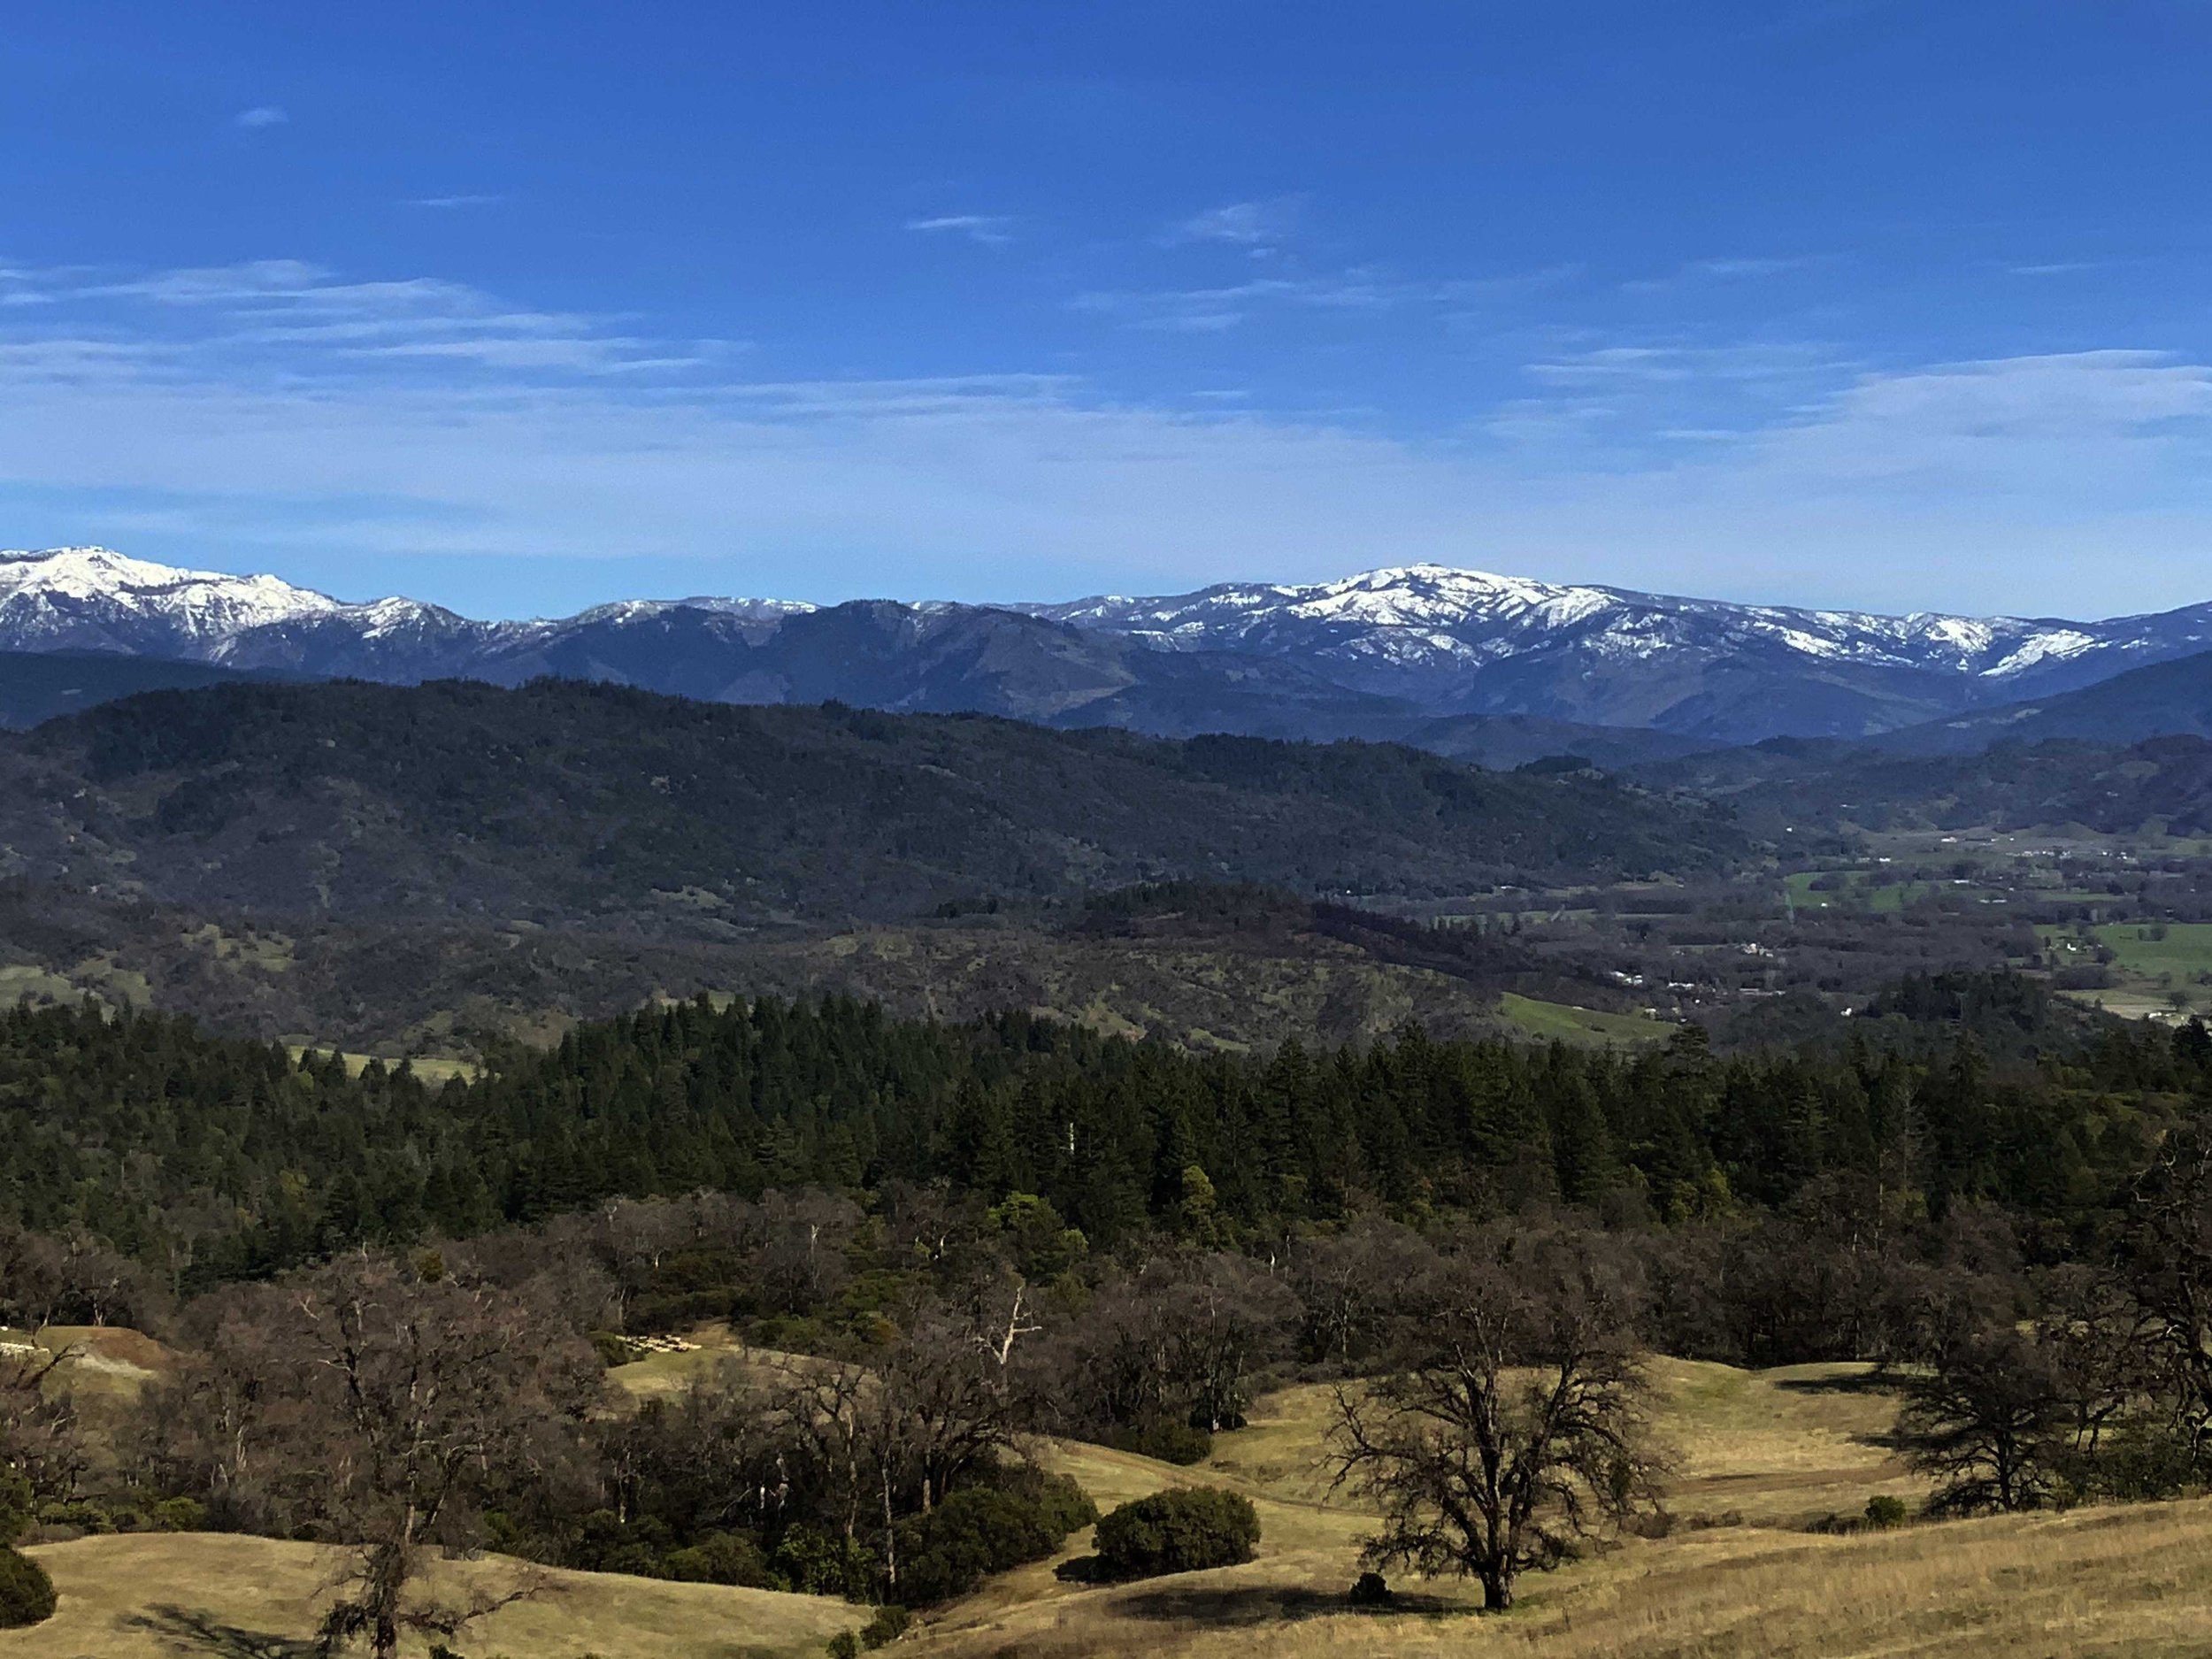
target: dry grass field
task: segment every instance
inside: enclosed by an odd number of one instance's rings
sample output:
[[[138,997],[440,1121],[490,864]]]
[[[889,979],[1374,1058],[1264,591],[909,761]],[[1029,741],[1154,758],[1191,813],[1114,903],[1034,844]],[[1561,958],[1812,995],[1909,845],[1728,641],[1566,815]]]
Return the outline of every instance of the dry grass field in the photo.
[[[55,1618],[34,1629],[0,1632],[0,1659],[304,1659],[334,1555],[314,1546],[212,1534],[93,1537],[31,1550],[53,1577],[61,1599]],[[543,1594],[497,1612],[465,1633],[462,1652],[530,1659],[769,1659],[821,1652],[830,1635],[864,1622],[864,1610],[826,1599],[596,1574],[550,1572]],[[501,1592],[519,1571],[511,1562],[442,1563],[440,1574],[457,1598],[476,1589]]]
[[[1895,1399],[1860,1366],[1826,1364],[1754,1373],[1714,1364],[1658,1361],[1658,1429],[1672,1458],[1671,1537],[1631,1540],[1556,1573],[1524,1578],[1520,1607],[1502,1617],[1479,1615],[1464,1586],[1400,1581],[1395,1608],[1362,1612],[1345,1604],[1369,1517],[1332,1485],[1321,1453],[1332,1390],[1308,1385],[1270,1394],[1205,1465],[1186,1470],[1084,1443],[1046,1442],[1041,1458],[1080,1480],[1103,1509],[1174,1483],[1227,1485],[1252,1497],[1263,1524],[1260,1556],[1247,1566],[1118,1586],[1061,1579],[1055,1569],[1090,1548],[1087,1533],[1063,1557],[1010,1574],[926,1621],[895,1647],[919,1659],[1994,1659],[1994,1655],[2212,1655],[2212,1502],[2114,1508],[1836,1536],[1805,1530],[1820,1517],[1858,1514],[1877,1493],[1916,1499],[1922,1489],[1889,1443]],[[293,1659],[303,1653],[331,1557],[309,1546],[204,1535],[96,1538],[39,1548],[65,1599],[58,1618],[35,1631],[0,1634],[0,1659]],[[861,1611],[831,1601],[598,1575],[552,1573],[549,1594],[488,1619],[457,1644],[472,1659],[725,1659],[820,1653],[829,1636],[861,1623]],[[639,1396],[672,1389],[733,1350],[726,1331],[707,1329],[697,1352],[656,1355],[614,1374]],[[517,1569],[496,1560],[444,1567],[455,1578],[495,1585]]]
[[[1054,1445],[1047,1460],[1079,1478],[1104,1507],[1168,1484],[1227,1484],[1253,1497],[1263,1524],[1259,1558],[1243,1567],[1115,1587],[1063,1583],[1048,1563],[997,1582],[906,1640],[919,1659],[1077,1659],[1080,1655],[1164,1655],[1175,1659],[1382,1659],[1401,1655],[1473,1659],[1906,1659],[1909,1656],[2212,1655],[2212,1503],[2183,1503],[1909,1527],[1893,1532],[1832,1537],[1803,1529],[1828,1514],[1856,1515],[1877,1493],[1916,1498],[1921,1488],[1888,1444],[1895,1402],[1857,1365],[1811,1366],[1755,1373],[1715,1365],[1660,1361],[1660,1429],[1676,1464],[1670,1504],[1683,1524],[1666,1540],[1632,1541],[1556,1573],[1524,1578],[1519,1608],[1502,1617],[1480,1616],[1464,1586],[1401,1582],[1399,1609],[1358,1612],[1344,1604],[1367,1520],[1331,1483],[1318,1454],[1330,1402],[1327,1388],[1292,1388],[1263,1401],[1247,1430],[1220,1438],[1209,1464],[1184,1471],[1088,1446]]]

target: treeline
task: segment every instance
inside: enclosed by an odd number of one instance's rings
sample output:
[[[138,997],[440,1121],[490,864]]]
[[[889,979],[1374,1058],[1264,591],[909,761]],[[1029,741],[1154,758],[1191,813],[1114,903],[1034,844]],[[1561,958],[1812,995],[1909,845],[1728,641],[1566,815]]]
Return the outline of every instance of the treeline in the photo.
[[[1939,1218],[1962,1202],[1994,1202],[2030,1221],[2045,1256],[2078,1250],[2177,1116],[2212,1097],[2212,1037],[2193,1022],[2177,1032],[2108,1023],[2082,1036],[2043,1018],[2039,988],[2006,976],[1953,976],[1901,987],[1847,1043],[1718,1057],[1691,1028],[1658,1050],[1632,1055],[1494,1041],[1433,1041],[1416,1029],[1362,1050],[1201,1056],[1011,1013],[962,1025],[895,1020],[853,1001],[668,1005],[576,1029],[554,1048],[496,1055],[482,1077],[432,1085],[403,1066],[352,1072],[340,1057],[214,1037],[174,1016],[27,1008],[0,1015],[0,1218],[53,1240],[93,1240],[175,1294],[321,1258],[357,1242],[403,1244],[433,1233],[457,1239],[593,1208],[611,1199],[811,1187],[865,1196],[895,1183],[947,1184],[991,1202],[1032,1194],[1099,1247],[1155,1230],[1205,1247],[1251,1246],[1364,1215],[1488,1217],[1551,1201],[1632,1225],[1778,1211],[1833,1179],[1871,1183]],[[54,1308],[107,1317],[82,1291]]]
[[[990,1205],[945,1187],[889,1186],[869,1208],[824,1191],[634,1201],[404,1252],[364,1252],[198,1296],[164,1325],[177,1358],[121,1427],[86,1435],[71,1395],[44,1387],[47,1356],[0,1356],[0,1461],[27,1479],[49,1540],[92,1526],[212,1526],[348,1544],[356,1554],[326,1630],[396,1643],[428,1549],[488,1548],[574,1567],[928,1605],[1054,1550],[1096,1514],[1081,1493],[1024,1460],[1026,1435],[1074,1435],[1183,1463],[1201,1461],[1262,1389],[1292,1374],[1369,1379],[1341,1395],[1328,1451],[1384,1517],[1371,1559],[1479,1576],[1489,1606],[1509,1605],[1514,1577],[1570,1558],[1584,1532],[1670,1525],[1649,1435],[1648,1350],[1763,1365],[1833,1357],[1874,1360],[1904,1395],[1901,1442],[1937,1483],[1931,1514],[2180,1494],[2212,1477],[2212,1385],[2201,1308],[2212,1305],[2212,1118],[2187,1118],[2132,1181],[2099,1263],[2035,1263],[2032,1226],[1991,1203],[1959,1199],[1939,1220],[1876,1183],[1830,1174],[1770,1216],[1611,1229],[1537,1205],[1501,1221],[1362,1219],[1252,1254],[1156,1235],[1102,1252],[1033,1194]],[[736,1319],[747,1347],[640,1403],[602,1371],[639,1354],[622,1332],[714,1310]],[[472,1609],[431,1606],[448,1634]]]
[[[432,1548],[490,1548],[572,1566],[926,1605],[1055,1550],[1094,1514],[1083,1495],[1023,1461],[1025,1436],[1048,1431],[1192,1463],[1286,1376],[1356,1377],[1332,1447],[1386,1520],[1372,1559],[1473,1572],[1502,1607],[1517,1573],[1564,1560],[1586,1526],[1661,1526],[1643,1353],[1753,1364],[1870,1360],[1904,1393],[1903,1441],[1937,1483],[1937,1510],[2005,1509],[2200,1490],[2212,1463],[2212,1033],[2055,1022],[2034,986],[1999,976],[1908,982],[1842,1047],[1716,1057],[1693,1035],[1639,1056],[1401,1037],[1362,1052],[1202,1057],[1015,1017],[962,1025],[894,1021],[848,1002],[657,1007],[434,1089],[408,1072],[215,1039],[173,1018],[26,1009],[0,1019],[0,1149],[17,1222],[0,1227],[0,1321],[147,1325],[177,1357],[131,1420],[89,1432],[50,1351],[0,1355],[0,1460],[28,1482],[43,1537],[103,1526],[209,1525],[353,1547],[327,1632],[390,1651],[419,1614],[449,1635],[472,1611],[403,1596]],[[727,1320],[745,1349],[641,1406],[609,1382],[645,1334]],[[1586,1405],[1568,1421],[1533,1409],[1520,1380],[1537,1365]],[[1490,1478],[1467,1448],[1486,1434],[1512,1442]]]

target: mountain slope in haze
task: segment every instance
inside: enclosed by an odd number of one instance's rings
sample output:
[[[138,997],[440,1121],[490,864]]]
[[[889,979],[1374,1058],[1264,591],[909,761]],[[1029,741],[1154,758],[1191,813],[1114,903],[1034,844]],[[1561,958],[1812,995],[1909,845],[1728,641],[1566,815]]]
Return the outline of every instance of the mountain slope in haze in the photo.
[[[2135,669],[2085,688],[1880,734],[1870,745],[1893,754],[1971,754],[1996,744],[2034,744],[2057,739],[2124,745],[2166,735],[2212,736],[2212,652]]]
[[[148,690],[190,688],[228,682],[242,677],[232,671],[197,663],[93,652],[42,653],[0,651],[0,726],[22,729],[51,718]]]
[[[641,929],[712,933],[780,920],[897,918],[979,893],[1045,897],[1174,877],[1264,880],[1303,892],[1455,892],[1501,880],[1722,867],[1746,847],[1724,818],[1592,778],[1487,773],[1402,747],[1208,737],[1177,742],[1100,730],[1064,733],[981,717],[897,716],[847,708],[731,708],[575,682],[541,681],[511,692],[473,683],[253,685],[134,696],[0,741],[0,875],[76,883],[111,895],[265,913],[515,919],[555,924],[605,917]]]
[[[2157,832],[2186,836],[2212,834],[2212,741],[2184,734],[2159,736],[2127,746],[2055,739],[2032,744],[2006,742],[1975,754],[1898,754],[1829,741],[1778,740],[1755,747],[1709,753],[1640,769],[1644,782],[1727,803],[1746,832],[1760,839],[1803,838],[1812,830],[2065,830],[2071,826],[2113,835]]]
[[[1422,741],[1417,728],[1436,718],[1532,718],[1571,726],[1640,759],[1617,733],[1649,728],[1692,743],[1722,746],[1781,734],[1861,736],[2093,683],[2127,668],[2212,649],[2212,605],[2105,622],[1811,611],[1549,584],[1422,565],[1310,587],[1224,586],[1178,596],[998,607],[866,601],[831,607],[742,598],[623,603],[549,621],[480,622],[402,598],[351,605],[275,580],[173,570],[93,548],[0,555],[0,649],[101,650],[174,657],[312,677],[353,676],[398,684],[457,675],[515,685],[549,672],[734,703],[839,701],[902,710],[974,710],[1060,726],[1109,725],[1171,735],[1223,729],[1267,735]],[[1516,752],[1510,732],[1492,729],[1498,757]]]

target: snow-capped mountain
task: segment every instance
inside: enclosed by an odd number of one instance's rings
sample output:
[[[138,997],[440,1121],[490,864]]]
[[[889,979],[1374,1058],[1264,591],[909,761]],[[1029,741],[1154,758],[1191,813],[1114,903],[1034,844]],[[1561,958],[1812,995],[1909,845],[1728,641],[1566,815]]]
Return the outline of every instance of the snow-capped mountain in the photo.
[[[273,630],[314,629],[331,625],[365,639],[467,626],[454,612],[397,597],[350,605],[268,575],[239,576],[173,567],[132,558],[102,547],[73,547],[35,551],[0,551],[0,641],[6,649],[32,651],[103,651],[226,664],[242,643]]]
[[[1037,615],[1131,637],[1162,649],[1247,652],[1294,657],[1352,687],[1438,709],[1522,713],[1663,729],[1738,741],[1748,733],[1857,735],[1954,710],[2085,685],[2133,667],[2212,648],[2212,605],[2101,622],[1920,613],[1901,616],[1737,604],[1593,586],[1565,586],[1423,564],[1309,586],[1227,584],[1164,598],[1099,597],[1033,609]]]
[[[1593,586],[1564,586],[1422,564],[1301,587],[1225,584],[1165,598],[1097,597],[1029,610],[1077,626],[1125,634],[1163,649],[1289,650],[1342,662],[1351,675],[1386,683],[1409,676],[1460,674],[1571,639],[1594,653],[1632,659],[1682,649],[1778,648],[1809,661],[1942,671],[1999,680],[2100,652],[2156,653],[2175,637],[2212,644],[2212,605],[2160,617],[2095,623],[1916,613],[1901,616],[1734,604]]]
[[[350,676],[398,682],[457,674],[512,684],[542,674],[603,680],[728,702],[842,701],[898,709],[971,709],[1058,724],[1113,724],[1160,732],[1220,730],[1401,739],[1479,757],[1496,716],[1534,720],[1565,742],[1586,727],[1641,728],[1709,744],[1786,734],[1856,736],[2085,686],[2127,670],[2212,649],[2212,605],[2104,622],[1849,612],[1752,606],[1415,565],[1310,586],[1222,585],[1180,595],[991,607],[863,602],[824,608],[787,601],[703,597],[609,603],[564,619],[484,622],[403,597],[349,603],[275,579],[173,569],[95,547],[0,554],[0,649],[116,653],[309,677]]]

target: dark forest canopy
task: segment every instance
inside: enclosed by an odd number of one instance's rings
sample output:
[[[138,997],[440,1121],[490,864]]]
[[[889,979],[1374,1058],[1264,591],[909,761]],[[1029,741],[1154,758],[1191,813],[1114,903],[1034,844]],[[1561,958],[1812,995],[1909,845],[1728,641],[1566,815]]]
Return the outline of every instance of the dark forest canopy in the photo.
[[[612,915],[664,928],[784,919],[907,917],[984,890],[1013,897],[1064,897],[1133,880],[1233,875],[1309,892],[1463,892],[1491,881],[1722,869],[1747,849],[1724,815],[1591,777],[1495,773],[1392,744],[1302,744],[1231,736],[1161,741],[1105,729],[1064,733],[979,716],[902,716],[841,707],[733,707],[575,682],[540,681],[513,691],[472,683],[244,685],[134,696],[0,741],[0,842],[14,851],[16,873],[166,902],[280,914],[568,920]]]
[[[2037,1058],[1998,1058],[1959,1018],[2032,1019],[2036,998],[1932,982],[1905,989],[1850,1042],[1718,1058],[1693,1030],[1663,1050],[1630,1055],[1494,1041],[1438,1042],[1413,1029],[1363,1050],[1203,1056],[1012,1014],[960,1025],[896,1020],[855,1001],[667,1005],[577,1029],[553,1048],[502,1053],[480,1079],[431,1087],[403,1067],[350,1075],[340,1058],[212,1036],[177,1016],[24,1007],[0,1017],[0,1221],[104,1239],[181,1287],[270,1271],[361,1240],[398,1243],[434,1231],[460,1237],[626,1197],[812,1187],[863,1194],[895,1183],[945,1182],[988,1202],[1037,1194],[1097,1244],[1157,1227],[1221,1246],[1362,1215],[1496,1214],[1548,1199],[1667,1222],[1780,1208],[1824,1178],[1847,1174],[1917,1194],[1933,1213],[1961,1200],[1990,1200],[2041,1224],[2055,1249],[2088,1228],[2180,1112],[2212,1100],[2212,1042],[2194,1023],[2177,1033],[2112,1024],[2052,1040]]]
[[[2064,737],[2006,741],[1977,755],[1904,755],[1826,740],[1778,739],[1750,748],[1716,752],[1643,768],[1639,773],[1653,784],[1730,801],[1744,827],[1757,836],[1780,835],[1789,827],[1855,826],[1874,832],[1993,827],[2008,831],[2070,824],[2112,834],[2199,835],[2212,828],[2212,742],[2196,734],[2155,736],[2127,746]]]

